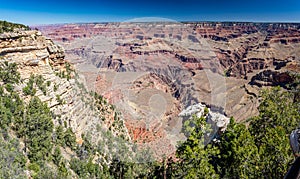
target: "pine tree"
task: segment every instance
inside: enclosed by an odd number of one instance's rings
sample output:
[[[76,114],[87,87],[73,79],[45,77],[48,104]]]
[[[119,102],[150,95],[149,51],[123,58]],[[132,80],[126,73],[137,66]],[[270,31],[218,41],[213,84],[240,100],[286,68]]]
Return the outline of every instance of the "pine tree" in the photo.
[[[25,143],[27,143],[27,148],[29,149],[29,153],[28,155],[30,160],[35,161],[41,160],[45,160],[50,156],[52,149],[52,138],[51,138],[53,130],[54,125],[51,116],[50,110],[46,104],[42,102],[41,101],[38,97],[32,97],[26,110],[26,114],[25,127],[26,127],[25,134]]]
[[[179,161],[175,166],[175,171],[173,168],[174,174],[173,172],[173,177],[196,178],[219,178],[219,175],[215,171],[214,167],[212,164],[212,159],[219,154],[219,150],[209,143],[206,147],[204,144],[204,137],[205,133],[209,132],[210,126],[206,121],[206,120],[203,116],[199,118],[194,116],[192,120],[189,120],[185,122],[186,129],[186,133],[190,134],[186,141],[180,144],[176,152],[176,156],[178,157]]]

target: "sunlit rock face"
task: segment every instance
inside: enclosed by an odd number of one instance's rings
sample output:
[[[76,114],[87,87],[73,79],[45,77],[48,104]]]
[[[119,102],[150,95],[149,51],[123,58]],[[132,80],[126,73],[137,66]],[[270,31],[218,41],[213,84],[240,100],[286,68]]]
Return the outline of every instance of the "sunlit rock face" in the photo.
[[[185,120],[189,120],[193,118],[193,116],[200,117],[205,117],[206,121],[210,124],[210,128],[209,133],[210,138],[205,141],[206,142],[210,142],[219,132],[223,132],[226,130],[227,126],[229,123],[229,118],[225,116],[222,112],[223,111],[213,111],[204,104],[199,103],[190,106],[179,113],[179,116],[184,118]],[[205,114],[205,108],[207,108],[207,114]]]

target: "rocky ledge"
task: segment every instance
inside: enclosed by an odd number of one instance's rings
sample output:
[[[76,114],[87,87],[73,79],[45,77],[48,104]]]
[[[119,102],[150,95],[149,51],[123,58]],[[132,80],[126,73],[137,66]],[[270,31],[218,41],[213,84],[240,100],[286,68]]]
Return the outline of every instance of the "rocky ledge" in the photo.
[[[64,51],[62,47],[53,43],[53,41],[45,37],[38,31],[20,31],[18,32],[0,34],[0,60],[12,63],[16,63],[21,76],[22,83],[15,86],[15,89],[26,102],[30,101],[31,96],[25,94],[24,89],[30,80],[37,77],[41,79],[41,86],[33,85],[36,90],[35,96],[38,96],[42,101],[47,103],[52,113],[55,125],[61,125],[65,127],[70,127],[76,134],[78,144],[82,144],[81,134],[91,135],[91,141],[96,143],[100,140],[104,140],[109,130],[114,136],[118,136],[126,140],[131,140],[123,121],[122,117],[113,105],[109,104],[104,97],[95,94],[86,90],[85,78],[78,74],[69,63],[65,59]],[[107,150],[102,151],[110,156],[111,152]]]

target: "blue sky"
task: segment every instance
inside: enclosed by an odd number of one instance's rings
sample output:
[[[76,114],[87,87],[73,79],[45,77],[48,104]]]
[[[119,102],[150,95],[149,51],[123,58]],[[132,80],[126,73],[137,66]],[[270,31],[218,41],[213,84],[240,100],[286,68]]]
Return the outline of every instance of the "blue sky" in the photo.
[[[149,17],[157,17],[166,18],[178,21],[247,21],[270,22],[300,22],[300,0],[275,0],[271,1],[257,0],[184,0],[153,0],[149,1],[143,0],[83,0],[81,1],[75,0],[5,0],[0,0],[0,20],[4,20],[21,23],[29,25],[61,23],[84,22],[95,22],[126,21],[134,18]]]

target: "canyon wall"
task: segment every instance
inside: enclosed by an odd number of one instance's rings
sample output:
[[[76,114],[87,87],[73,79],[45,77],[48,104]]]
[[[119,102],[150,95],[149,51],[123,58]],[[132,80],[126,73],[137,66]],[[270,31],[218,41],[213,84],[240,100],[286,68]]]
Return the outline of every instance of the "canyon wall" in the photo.
[[[139,23],[125,22],[123,23],[99,23],[54,25],[37,27],[44,34],[63,46],[66,50],[66,56],[79,72],[84,75],[89,89],[104,96],[120,110],[124,117],[126,126],[132,139],[140,144],[147,143],[157,146],[167,146],[165,150],[172,150],[172,145],[168,145],[184,138],[177,133],[181,130],[182,119],[179,115],[181,111],[199,103],[204,103],[214,111],[234,117],[238,121],[243,121],[258,114],[257,107],[259,103],[259,92],[262,88],[279,85],[284,86],[292,82],[291,73],[299,73],[300,39],[300,24],[243,23],[227,22],[221,23],[192,22],[188,23],[165,22],[157,23]]]

